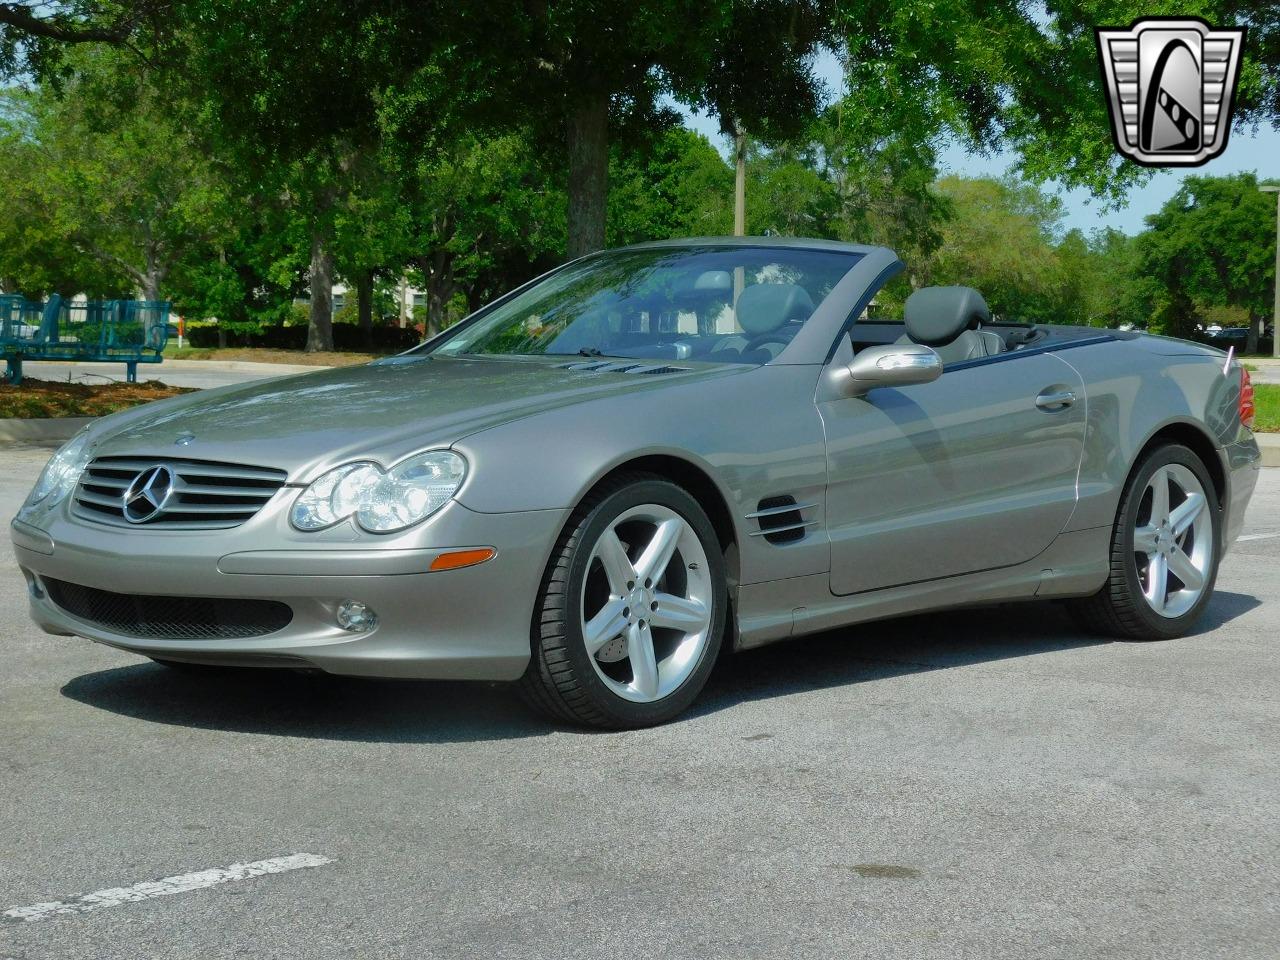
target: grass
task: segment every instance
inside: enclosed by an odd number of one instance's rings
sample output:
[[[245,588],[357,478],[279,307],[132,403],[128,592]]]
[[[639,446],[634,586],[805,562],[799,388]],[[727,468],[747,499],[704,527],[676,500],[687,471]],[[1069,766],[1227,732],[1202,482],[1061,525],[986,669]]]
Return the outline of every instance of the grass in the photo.
[[[1260,432],[1280,433],[1280,384],[1254,384],[1255,395],[1256,415],[1254,430]]]
[[[44,419],[68,417],[94,417],[113,413],[156,400],[191,392],[191,388],[173,387],[154,380],[136,384],[120,383],[96,384],[51,382],[26,378],[20,386],[0,383],[0,419]]]
[[[175,342],[171,341],[164,351],[164,359],[169,360],[216,360],[327,366],[343,366],[367,363],[383,355],[357,352],[309,352],[264,348],[217,348],[177,347]]]

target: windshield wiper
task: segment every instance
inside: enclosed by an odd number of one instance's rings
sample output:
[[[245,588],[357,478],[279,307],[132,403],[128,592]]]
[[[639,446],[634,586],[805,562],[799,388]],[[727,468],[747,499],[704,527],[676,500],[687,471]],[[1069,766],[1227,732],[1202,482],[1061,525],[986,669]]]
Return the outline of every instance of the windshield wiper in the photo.
[[[548,351],[545,356],[569,356],[576,355],[589,358],[618,359],[633,359],[625,356],[602,353],[598,348],[590,347],[579,348],[574,354]]]

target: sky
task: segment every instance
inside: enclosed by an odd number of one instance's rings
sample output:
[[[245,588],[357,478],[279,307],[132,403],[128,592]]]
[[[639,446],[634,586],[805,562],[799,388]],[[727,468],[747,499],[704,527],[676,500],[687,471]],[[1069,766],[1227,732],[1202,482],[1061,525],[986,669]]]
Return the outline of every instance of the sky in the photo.
[[[1232,131],[1224,154],[1204,165],[1190,170],[1159,170],[1146,185],[1130,189],[1124,207],[1111,210],[1084,190],[1067,191],[1047,184],[1046,189],[1059,195],[1064,203],[1064,229],[1078,228],[1087,233],[1101,227],[1111,227],[1132,235],[1144,229],[1144,217],[1156,212],[1176,191],[1183,177],[1190,175],[1220,175],[1255,170],[1261,178],[1280,177],[1280,132],[1264,126],[1255,132]],[[968,176],[1001,176],[1014,166],[1016,158],[1012,154],[1000,153],[987,157],[968,154],[959,146],[951,146],[941,153],[942,172]],[[718,119],[682,110],[686,125],[705,135],[728,156],[732,145],[720,134]],[[841,89],[843,78],[840,64],[833,54],[825,53],[816,60],[815,71],[830,92]]]

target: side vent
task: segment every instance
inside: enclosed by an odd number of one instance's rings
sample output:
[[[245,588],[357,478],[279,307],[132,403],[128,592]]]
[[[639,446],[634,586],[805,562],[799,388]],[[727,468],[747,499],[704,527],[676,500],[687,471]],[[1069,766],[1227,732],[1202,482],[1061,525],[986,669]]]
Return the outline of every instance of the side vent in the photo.
[[[638,375],[659,375],[686,372],[689,368],[666,365],[648,365],[640,363],[626,363],[591,361],[587,362],[575,362],[556,365],[561,369],[569,370],[578,373],[602,374],[607,373]]]
[[[760,530],[751,532],[751,536],[763,536],[769,543],[780,544],[794,542],[805,538],[807,527],[817,524],[817,520],[805,520],[804,511],[810,510],[817,506],[813,503],[799,504],[793,496],[784,495],[765,498],[759,501],[756,511],[747,515],[747,518],[756,520]]]
[[[669,366],[660,366],[648,367],[641,369],[635,370],[636,375],[658,375],[676,373],[686,371],[688,368]]]

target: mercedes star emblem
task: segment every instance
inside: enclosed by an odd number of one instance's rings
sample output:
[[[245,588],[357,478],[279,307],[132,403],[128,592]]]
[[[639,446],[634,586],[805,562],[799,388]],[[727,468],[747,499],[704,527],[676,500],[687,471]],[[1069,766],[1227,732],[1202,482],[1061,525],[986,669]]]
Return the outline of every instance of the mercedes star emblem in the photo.
[[[167,466],[156,466],[143,471],[137,476],[124,493],[122,499],[122,510],[124,518],[130,523],[141,524],[156,518],[163,510],[174,490],[175,480],[173,472]]]

